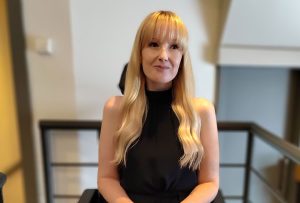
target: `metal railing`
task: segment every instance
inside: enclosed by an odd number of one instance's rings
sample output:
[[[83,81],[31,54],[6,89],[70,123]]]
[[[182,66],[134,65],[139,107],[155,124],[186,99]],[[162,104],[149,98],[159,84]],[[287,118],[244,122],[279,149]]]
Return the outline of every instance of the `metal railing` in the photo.
[[[218,122],[218,128],[219,132],[223,132],[230,131],[235,132],[242,131],[247,133],[247,137],[246,158],[245,163],[240,164],[234,163],[220,163],[220,168],[244,168],[245,171],[244,176],[243,196],[225,196],[225,199],[242,199],[245,203],[249,201],[250,172],[251,172],[259,178],[276,198],[279,202],[286,203],[286,201],[282,194],[275,188],[271,186],[263,176],[252,166],[252,162],[254,141],[254,137],[260,138],[262,140],[284,156],[291,160],[297,164],[300,164],[300,149],[275,135],[257,124],[249,122]],[[99,136],[99,134],[101,127],[101,121],[80,121],[42,120],[39,124],[41,131],[43,152],[44,170],[47,198],[47,203],[52,203],[54,198],[79,198],[80,195],[73,195],[53,194],[53,186],[51,174],[51,168],[59,166],[62,167],[96,167],[99,165],[95,162],[91,163],[76,163],[78,162],[70,163],[59,163],[51,161],[50,152],[49,139],[47,131],[52,130],[95,130]]]
[[[285,203],[287,202],[281,193],[278,189],[273,187],[252,165],[253,149],[254,145],[253,142],[255,137],[259,138],[286,157],[291,160],[297,164],[300,164],[300,149],[294,145],[280,138],[274,134],[260,126],[254,123],[250,122],[218,122],[218,131],[247,131],[247,139],[246,160],[245,164],[220,164],[220,167],[244,167],[245,169],[243,196],[242,197],[234,196],[225,196],[225,199],[243,199],[243,202],[248,202],[249,200],[250,173],[253,172],[265,185],[268,189],[276,198],[280,202]]]

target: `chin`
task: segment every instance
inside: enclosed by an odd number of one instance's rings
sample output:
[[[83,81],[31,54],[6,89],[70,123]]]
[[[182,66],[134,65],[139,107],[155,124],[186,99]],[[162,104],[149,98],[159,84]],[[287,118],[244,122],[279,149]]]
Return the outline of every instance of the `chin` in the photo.
[[[163,84],[167,84],[173,81],[170,79],[159,79],[154,81],[157,83]]]

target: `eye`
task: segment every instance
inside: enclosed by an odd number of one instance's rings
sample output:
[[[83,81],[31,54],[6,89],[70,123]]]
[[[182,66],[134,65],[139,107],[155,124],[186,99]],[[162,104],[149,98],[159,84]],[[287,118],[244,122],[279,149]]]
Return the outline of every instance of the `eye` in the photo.
[[[179,46],[177,44],[173,44],[169,47],[172,49],[179,49]]]
[[[160,45],[156,42],[151,42],[147,45],[150,47],[158,47]]]

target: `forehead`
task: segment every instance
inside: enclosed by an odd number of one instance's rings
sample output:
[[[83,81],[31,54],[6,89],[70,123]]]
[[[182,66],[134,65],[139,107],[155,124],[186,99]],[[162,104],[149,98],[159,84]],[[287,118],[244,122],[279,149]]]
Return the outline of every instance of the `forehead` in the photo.
[[[168,26],[169,25],[160,25],[160,27],[156,27],[153,31],[152,38],[155,39],[167,41],[177,41],[179,37],[178,34],[178,30],[176,28]]]
[[[145,21],[141,33],[140,44],[141,42],[141,47],[145,47],[148,42],[154,39],[160,40],[166,40],[178,43],[183,49],[187,49],[188,34],[186,28],[181,20],[177,17],[165,15],[161,15],[157,16],[152,16]]]
[[[148,27],[145,31],[145,36],[144,40],[148,41],[154,39],[164,41],[177,41],[184,37],[182,36],[180,36],[180,32],[179,27],[174,25],[174,24],[163,22],[156,22],[156,24]]]

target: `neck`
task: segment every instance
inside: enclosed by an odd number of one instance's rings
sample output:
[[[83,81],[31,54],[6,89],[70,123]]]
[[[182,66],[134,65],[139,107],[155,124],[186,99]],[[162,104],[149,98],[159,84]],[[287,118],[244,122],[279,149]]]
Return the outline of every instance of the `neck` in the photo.
[[[172,82],[168,83],[160,84],[151,84],[147,83],[146,85],[146,89],[150,91],[162,91],[170,89],[172,86]]]

